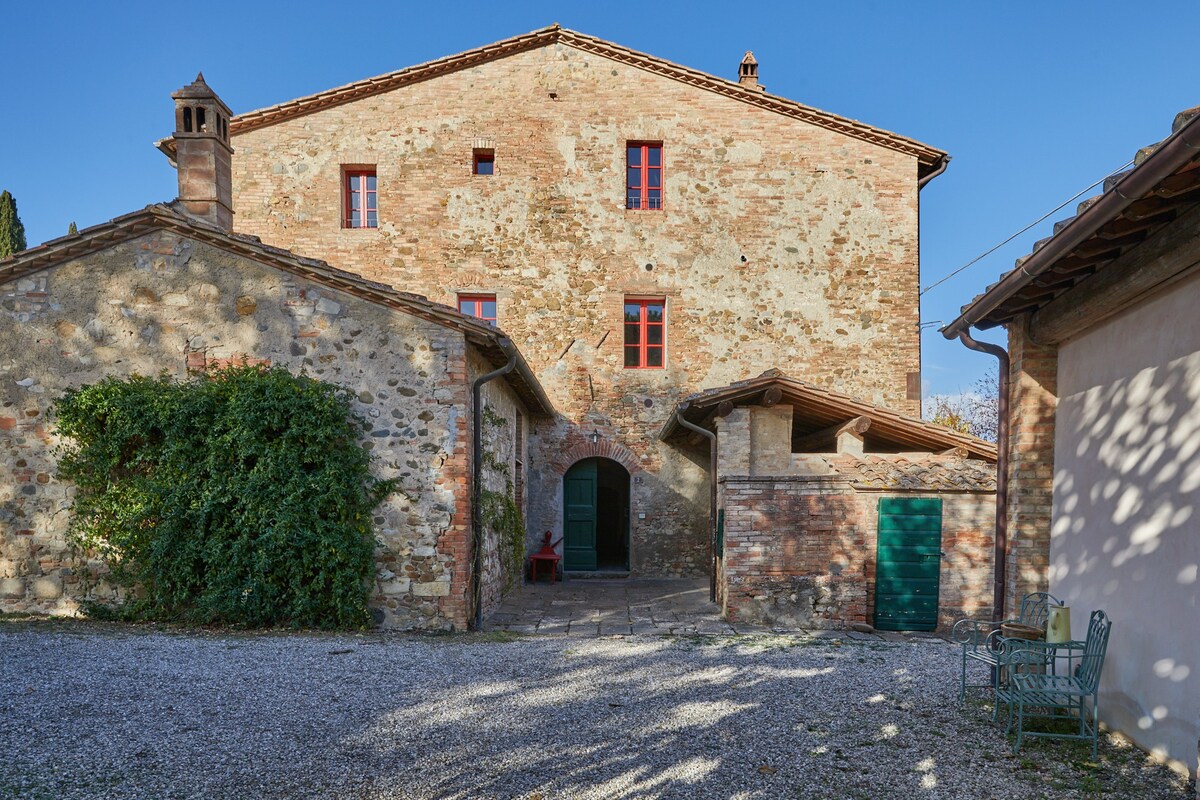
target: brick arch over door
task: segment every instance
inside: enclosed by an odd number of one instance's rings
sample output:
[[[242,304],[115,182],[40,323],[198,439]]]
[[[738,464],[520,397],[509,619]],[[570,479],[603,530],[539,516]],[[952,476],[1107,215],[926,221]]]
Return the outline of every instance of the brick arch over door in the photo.
[[[637,458],[630,450],[615,442],[604,440],[594,443],[588,440],[573,447],[557,456],[553,463],[554,474],[561,477],[577,462],[587,458],[601,457],[613,460],[622,465],[631,475],[642,470]]]

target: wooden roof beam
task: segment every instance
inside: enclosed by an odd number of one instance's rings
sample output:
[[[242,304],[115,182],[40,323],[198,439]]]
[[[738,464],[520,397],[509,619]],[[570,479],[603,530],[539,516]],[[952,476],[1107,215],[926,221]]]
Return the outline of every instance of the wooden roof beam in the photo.
[[[850,448],[854,447],[848,442],[844,441],[844,437],[857,438],[861,445],[863,433],[870,429],[872,422],[870,417],[863,415],[844,422],[838,423],[820,430],[795,439],[792,444],[792,450],[797,453],[810,452],[816,452],[833,444],[837,444],[839,453],[843,452],[843,448]]]
[[[1178,212],[1175,208],[1165,210],[1160,214],[1137,220],[1121,217],[1107,224],[1096,232],[1096,237],[1113,240],[1122,238],[1134,232],[1146,231],[1168,222],[1176,216]]]
[[[1144,243],[1098,273],[1039,309],[1031,319],[1031,334],[1037,342],[1056,343],[1117,313],[1148,293],[1200,268],[1200,248],[1196,241],[1196,230],[1200,228],[1200,206],[1196,206],[1180,216],[1175,222],[1157,232]]]
[[[1174,198],[1192,191],[1200,187],[1200,170],[1194,168],[1189,170],[1175,174],[1161,181],[1154,191],[1155,196],[1166,198]]]

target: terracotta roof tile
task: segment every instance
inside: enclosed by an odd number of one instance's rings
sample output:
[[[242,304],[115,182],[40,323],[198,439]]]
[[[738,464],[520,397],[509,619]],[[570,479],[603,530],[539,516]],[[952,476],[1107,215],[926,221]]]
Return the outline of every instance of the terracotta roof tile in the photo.
[[[826,455],[822,456],[833,470],[850,481],[854,488],[883,491],[890,490],[948,492],[996,492],[996,468],[994,464],[981,460],[932,455],[915,458],[899,455],[868,455],[863,457]]]
[[[891,409],[865,402],[845,394],[829,390],[789,377],[778,369],[770,369],[755,378],[739,381],[726,386],[707,389],[685,397],[659,434],[659,439],[669,439],[682,431],[677,419],[682,415],[695,424],[705,424],[722,401],[738,404],[756,404],[768,388],[780,388],[784,402],[791,403],[801,413],[827,424],[846,421],[857,416],[868,416],[872,419],[871,435],[879,436],[906,448],[938,451],[963,447],[972,456],[994,461],[996,457],[996,444],[952,430],[944,426],[905,415]]]

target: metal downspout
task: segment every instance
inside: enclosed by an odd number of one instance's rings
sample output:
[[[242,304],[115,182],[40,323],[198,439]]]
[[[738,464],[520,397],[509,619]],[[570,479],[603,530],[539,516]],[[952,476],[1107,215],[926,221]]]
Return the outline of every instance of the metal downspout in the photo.
[[[685,419],[681,413],[677,412],[675,417],[681,426],[688,430],[703,436],[709,440],[710,458],[710,524],[709,547],[710,575],[710,602],[716,602],[716,587],[717,579],[716,575],[717,561],[716,545],[717,515],[717,472],[718,446],[716,433],[700,427]]]
[[[1006,571],[1008,543],[1008,514],[1009,408],[1009,356],[1005,349],[997,345],[977,341],[971,337],[968,328],[959,332],[958,337],[967,348],[995,356],[999,360],[998,372],[997,472],[996,483],[994,595],[993,604],[993,620],[998,622],[1004,618]]]
[[[471,582],[474,606],[473,630],[479,630],[482,626],[482,551],[483,547],[481,498],[482,492],[482,414],[481,391],[485,384],[509,373],[517,366],[518,352],[509,340],[501,340],[500,348],[508,357],[508,362],[503,366],[476,379],[472,384],[473,417],[472,438],[472,500],[471,504],[472,524],[472,578]]]

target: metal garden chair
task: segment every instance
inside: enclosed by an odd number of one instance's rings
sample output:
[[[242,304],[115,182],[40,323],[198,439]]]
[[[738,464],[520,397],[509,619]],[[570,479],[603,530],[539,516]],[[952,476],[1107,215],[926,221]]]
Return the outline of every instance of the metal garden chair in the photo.
[[[961,679],[959,701],[963,702],[968,688],[990,688],[994,691],[998,688],[1004,652],[1001,646],[1001,625],[1012,623],[1045,629],[1050,605],[1063,605],[1062,601],[1045,592],[1036,592],[1025,596],[1020,603],[1017,617],[997,622],[966,619],[958,621],[952,628],[952,640],[962,645]],[[966,679],[968,659],[991,667],[990,680],[987,684],[968,685]]]
[[[1002,702],[1007,704],[1009,719],[1006,735],[1011,731],[1015,715],[1018,731],[1013,753],[1019,752],[1024,736],[1053,738],[1092,739],[1092,759],[1098,755],[1098,687],[1112,624],[1103,610],[1091,613],[1086,640],[1082,642],[1049,643],[1005,638],[1003,649],[1013,672],[1009,681],[997,691],[997,706]],[[1078,733],[1057,733],[1025,730],[1024,723],[1029,718],[1078,720]],[[1068,676],[1059,676],[1051,671],[1060,659],[1069,659],[1068,663],[1079,662]],[[1088,711],[1090,697],[1090,722]]]

